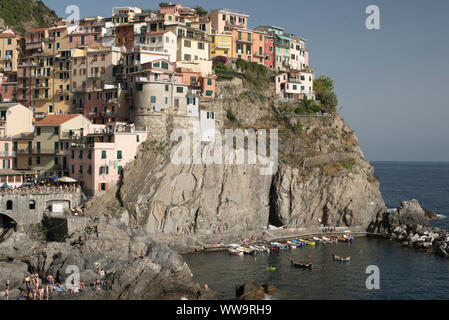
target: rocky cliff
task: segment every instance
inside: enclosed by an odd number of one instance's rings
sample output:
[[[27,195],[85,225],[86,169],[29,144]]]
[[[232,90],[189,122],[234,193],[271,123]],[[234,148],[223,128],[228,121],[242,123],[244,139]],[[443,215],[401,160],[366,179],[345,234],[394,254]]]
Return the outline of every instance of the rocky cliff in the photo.
[[[269,224],[294,228],[320,225],[322,223],[333,226],[367,226],[378,214],[386,209],[379,190],[379,183],[373,175],[373,169],[365,159],[358,145],[357,139],[337,113],[330,117],[299,116],[285,111],[296,106],[289,104],[281,104],[270,95],[271,90],[257,90],[235,81],[219,83],[218,98],[210,102],[202,101],[201,107],[217,113],[217,127],[221,130],[228,128],[245,130],[252,128],[277,129],[279,134],[279,168],[273,176],[260,175],[261,165],[172,164],[169,155],[176,143],[168,140],[149,140],[142,144],[135,160],[124,168],[122,180],[119,187],[102,198],[95,198],[91,203],[100,203],[93,212],[124,213],[129,216],[130,225],[141,226],[153,234],[180,235],[216,234],[261,229]],[[235,119],[230,120],[229,113],[235,114]],[[237,152],[246,152],[247,146]],[[200,147],[204,150],[208,147],[204,144]]]

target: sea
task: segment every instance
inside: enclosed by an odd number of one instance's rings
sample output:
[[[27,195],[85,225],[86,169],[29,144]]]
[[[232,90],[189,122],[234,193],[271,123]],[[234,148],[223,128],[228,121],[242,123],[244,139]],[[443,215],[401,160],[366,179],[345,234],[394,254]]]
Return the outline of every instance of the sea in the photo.
[[[352,244],[341,243],[285,250],[275,253],[259,253],[254,256],[232,256],[225,252],[190,254],[184,256],[193,274],[194,281],[201,284],[206,284],[215,292],[218,299],[235,299],[236,285],[249,281],[261,284],[271,284],[278,290],[266,299],[277,300],[386,300],[449,299],[449,261],[436,255],[401,247],[399,242],[373,238],[356,238]],[[380,182],[382,195],[388,208],[395,208],[404,200],[416,199],[426,208],[438,214],[439,219],[431,222],[432,226],[449,230],[449,162],[372,162],[376,175]],[[296,261],[313,262],[313,270],[307,270],[292,268],[287,259],[291,256]],[[332,261],[332,254],[351,256],[351,261],[346,263]],[[275,267],[275,271],[267,271],[267,266]]]

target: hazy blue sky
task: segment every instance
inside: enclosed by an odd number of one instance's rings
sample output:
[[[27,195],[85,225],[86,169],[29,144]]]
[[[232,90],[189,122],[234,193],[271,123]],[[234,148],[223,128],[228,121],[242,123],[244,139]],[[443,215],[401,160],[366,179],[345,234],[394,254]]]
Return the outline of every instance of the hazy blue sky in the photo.
[[[342,115],[358,137],[362,149],[369,160],[432,160],[449,161],[449,0],[420,1],[406,0],[315,0],[311,1],[285,0],[270,1],[240,0],[196,0],[177,1],[187,6],[199,5],[209,10],[224,7],[241,10],[250,14],[249,27],[255,27],[261,24],[277,25],[308,40],[311,64],[317,75],[325,73],[333,78]],[[59,16],[65,16],[65,7],[74,3],[80,7],[81,16],[111,16],[111,6],[134,5],[143,8],[157,8],[160,1],[96,0],[44,0],[45,4],[56,11]],[[380,9],[381,30],[366,30],[365,25],[366,15],[365,10],[368,5],[377,5]]]

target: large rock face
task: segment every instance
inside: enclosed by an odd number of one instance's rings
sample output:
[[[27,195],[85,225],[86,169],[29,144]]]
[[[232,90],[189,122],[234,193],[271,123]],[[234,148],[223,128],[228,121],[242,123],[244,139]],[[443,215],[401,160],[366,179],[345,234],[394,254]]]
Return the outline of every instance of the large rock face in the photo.
[[[172,234],[215,233],[230,231],[238,231],[259,228],[267,225],[269,213],[269,193],[271,181],[271,176],[260,176],[259,167],[247,165],[230,166],[218,165],[178,165],[172,164],[166,155],[148,148],[141,151],[134,162],[126,167],[123,184],[120,190],[120,199],[134,222],[145,227],[150,232]]]
[[[278,129],[279,135],[279,170],[272,176],[260,175],[260,165],[237,165],[173,164],[170,160],[170,153],[174,144],[165,140],[154,141],[149,140],[142,144],[135,160],[126,166],[118,191],[113,191],[116,200],[105,202],[102,206],[129,213],[130,225],[141,226],[154,235],[212,235],[261,229],[269,224],[293,228],[315,226],[322,224],[333,226],[366,226],[376,218],[376,213],[387,211],[373,169],[365,159],[359,147],[357,139],[337,113],[332,117],[300,117],[281,114],[269,90],[262,92],[227,83],[218,87],[219,99],[201,103],[202,108],[216,111],[216,128],[220,130],[228,127]],[[230,124],[226,117],[226,110],[232,110],[238,121]]]
[[[333,226],[367,226],[379,210],[383,210],[383,201],[377,183],[368,182],[365,174],[369,169],[367,165],[362,164],[358,170],[364,170],[356,174],[351,172],[336,176],[327,176],[318,169],[313,170],[308,177],[304,177],[299,174],[299,169],[289,167],[281,168],[273,180],[271,196],[272,202],[270,220],[271,224],[291,228],[308,227],[322,224]]]

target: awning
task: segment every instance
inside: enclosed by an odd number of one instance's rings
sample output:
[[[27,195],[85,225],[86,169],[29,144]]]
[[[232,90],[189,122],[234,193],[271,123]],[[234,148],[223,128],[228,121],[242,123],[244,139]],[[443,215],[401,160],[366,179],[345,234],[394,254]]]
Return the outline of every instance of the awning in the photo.
[[[57,176],[51,176],[53,177],[49,177],[48,179],[54,181],[59,179],[59,177]]]
[[[65,176],[60,178],[56,181],[58,182],[69,183],[75,183],[79,181],[75,179],[67,176]]]

